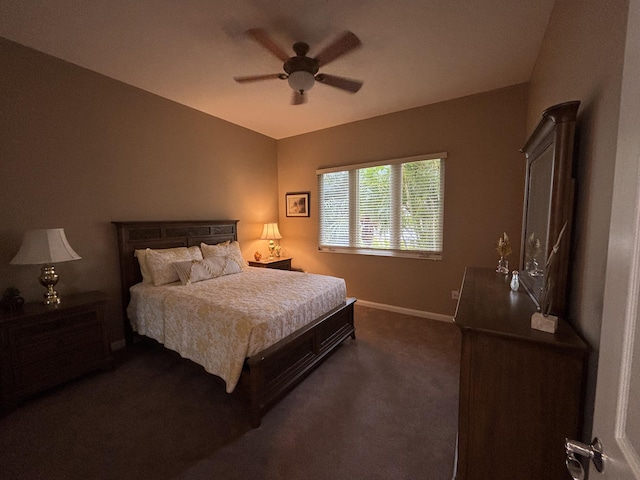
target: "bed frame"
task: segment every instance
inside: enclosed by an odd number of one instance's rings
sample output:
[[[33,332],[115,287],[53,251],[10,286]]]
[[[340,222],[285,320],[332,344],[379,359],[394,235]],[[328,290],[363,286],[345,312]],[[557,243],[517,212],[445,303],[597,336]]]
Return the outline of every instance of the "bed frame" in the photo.
[[[354,315],[355,298],[348,298],[346,302],[268,348],[254,355],[246,360],[237,390],[248,399],[250,419],[253,428],[259,428],[263,414],[300,382],[349,336],[355,339]],[[202,242],[210,244],[237,240],[237,220],[213,220],[209,221],[166,221],[116,222],[120,265],[124,328],[126,342],[130,346],[135,336],[127,317],[126,308],[130,300],[129,288],[142,280],[138,262],[134,254],[134,249],[185,247],[198,245]]]

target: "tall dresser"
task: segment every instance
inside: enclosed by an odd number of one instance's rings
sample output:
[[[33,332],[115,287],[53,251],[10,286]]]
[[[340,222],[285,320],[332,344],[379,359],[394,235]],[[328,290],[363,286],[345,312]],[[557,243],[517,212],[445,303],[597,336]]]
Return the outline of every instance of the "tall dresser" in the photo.
[[[579,438],[583,373],[587,349],[586,344],[564,320],[560,319],[557,331],[553,334],[530,329],[530,319],[535,310],[534,304],[525,291],[511,292],[509,285],[509,277],[486,268],[466,268],[454,322],[462,332],[459,411],[456,480],[545,480],[569,479],[565,465],[564,438]]]

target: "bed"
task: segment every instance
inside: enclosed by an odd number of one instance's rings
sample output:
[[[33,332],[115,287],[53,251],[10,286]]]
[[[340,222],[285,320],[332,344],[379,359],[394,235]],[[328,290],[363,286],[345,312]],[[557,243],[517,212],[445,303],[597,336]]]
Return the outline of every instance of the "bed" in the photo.
[[[237,241],[237,220],[213,220],[205,221],[116,222],[120,264],[125,336],[128,345],[139,335],[147,336],[203,366],[205,370],[224,379],[227,392],[236,392],[247,399],[250,423],[255,428],[259,426],[264,413],[301,381],[349,337],[355,339],[354,314],[355,298],[346,298],[345,291],[339,289],[339,279],[296,272],[288,272],[251,267],[243,268],[241,272],[193,284],[183,289],[180,283],[156,286],[143,283],[136,250],[213,245]],[[247,337],[246,346],[227,346],[213,341],[205,348],[192,348],[197,343],[202,343],[202,328],[207,329],[205,337],[221,341],[221,332],[210,325],[235,325],[235,321],[264,326],[269,315],[275,319],[294,319],[280,327],[264,327],[268,332],[260,331]],[[171,306],[174,320],[166,324],[164,319],[153,322],[154,315],[144,315],[145,309],[155,303]],[[283,302],[273,293],[292,284],[300,293]],[[226,293],[241,289],[247,290],[247,295],[233,296],[233,301],[225,308],[216,301]],[[246,298],[251,298],[261,306],[259,310],[252,310]],[[205,322],[198,316],[215,315],[215,322]],[[218,295],[209,295],[206,290],[213,282]],[[226,360],[222,362],[217,354],[225,351]],[[293,310],[302,312],[293,318]],[[259,290],[258,285],[266,286],[267,290]],[[245,325],[235,329],[245,332]],[[197,308],[191,306],[200,301]],[[304,305],[299,302],[306,297]],[[311,280],[320,280],[316,285]],[[270,334],[278,330],[277,336]]]

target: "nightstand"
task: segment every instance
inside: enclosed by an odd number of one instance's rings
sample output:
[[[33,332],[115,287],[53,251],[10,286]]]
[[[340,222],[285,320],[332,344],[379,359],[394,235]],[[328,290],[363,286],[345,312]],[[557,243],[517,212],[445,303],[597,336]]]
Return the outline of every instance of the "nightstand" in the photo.
[[[248,261],[249,266],[266,268],[286,270],[291,270],[291,264],[292,258],[276,258],[272,260]]]
[[[112,368],[112,358],[104,321],[107,296],[99,292],[89,292],[81,294],[63,296],[60,304],[56,306],[48,306],[41,303],[26,304],[20,312],[0,315],[0,410],[10,409],[32,394],[42,391],[95,370]]]

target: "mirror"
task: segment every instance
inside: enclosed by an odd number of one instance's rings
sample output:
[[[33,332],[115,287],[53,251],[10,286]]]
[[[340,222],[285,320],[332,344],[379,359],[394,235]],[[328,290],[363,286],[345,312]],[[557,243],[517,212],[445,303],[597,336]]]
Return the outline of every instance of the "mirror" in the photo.
[[[559,316],[564,315],[567,303],[567,287],[571,223],[573,211],[573,149],[576,115],[580,102],[576,101],[556,105],[544,111],[541,120],[521,151],[525,154],[527,160],[521,255],[520,280],[540,311]]]
[[[553,168],[553,150],[548,146],[541,155],[531,162],[529,174],[528,193],[529,203],[526,215],[523,270],[530,276],[535,290],[541,292],[543,287],[544,269],[547,259],[548,233],[550,213],[549,209],[550,205]]]

